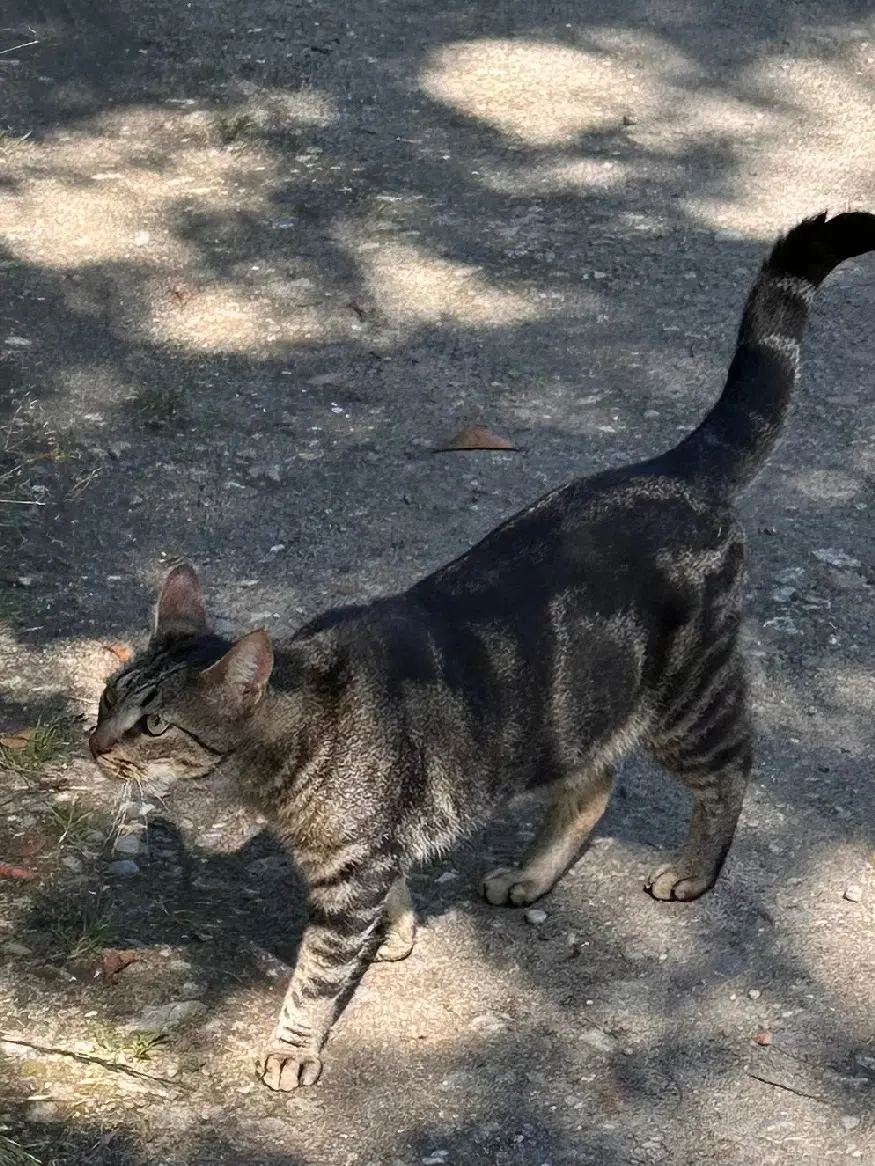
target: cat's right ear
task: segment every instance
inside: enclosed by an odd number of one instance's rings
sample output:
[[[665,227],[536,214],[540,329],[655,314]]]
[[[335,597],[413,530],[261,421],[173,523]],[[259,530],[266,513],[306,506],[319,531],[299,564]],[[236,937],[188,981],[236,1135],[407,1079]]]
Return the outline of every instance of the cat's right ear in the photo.
[[[207,629],[206,609],[202,590],[196,571],[188,564],[180,564],[170,571],[163,582],[156,607],[153,638],[158,639],[203,634]]]
[[[264,630],[256,630],[244,636],[216,663],[201,673],[197,681],[233,720],[249,714],[262,699],[273,668],[274,659],[270,638]]]

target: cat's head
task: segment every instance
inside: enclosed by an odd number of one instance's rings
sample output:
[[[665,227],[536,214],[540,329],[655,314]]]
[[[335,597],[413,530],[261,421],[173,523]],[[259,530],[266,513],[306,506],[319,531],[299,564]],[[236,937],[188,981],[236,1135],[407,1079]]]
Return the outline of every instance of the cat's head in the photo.
[[[251,632],[233,644],[208,632],[203,593],[194,568],[185,564],[173,568],[164,580],[156,607],[153,633],[146,649],[108,681],[100,701],[97,723],[89,739],[90,751],[100,767],[118,779],[163,785],[177,778],[205,776],[239,745],[246,733],[246,723],[262,700],[273,665],[271,642],[264,631]]]

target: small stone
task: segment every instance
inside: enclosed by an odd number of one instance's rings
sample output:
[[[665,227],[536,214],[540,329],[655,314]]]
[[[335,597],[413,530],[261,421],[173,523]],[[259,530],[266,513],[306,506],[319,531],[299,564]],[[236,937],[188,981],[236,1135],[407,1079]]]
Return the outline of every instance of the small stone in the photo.
[[[792,619],[788,616],[777,616],[765,621],[763,626],[790,635],[795,635],[799,634],[798,629]]]
[[[85,836],[86,840],[92,843],[101,844],[104,842],[104,835],[102,831],[94,829],[88,831]]]
[[[32,954],[32,950],[25,945],[16,941],[9,941],[3,945],[5,951],[11,955],[20,956],[27,956]]]
[[[23,348],[32,346],[32,341],[29,339],[21,336],[13,335],[9,335],[4,342],[7,347]]]
[[[61,864],[72,873],[77,874],[81,873],[83,869],[82,861],[76,855],[66,855],[61,860]]]
[[[781,604],[789,604],[798,593],[797,588],[790,585],[777,587],[772,593],[771,598],[773,602]]]
[[[852,1115],[844,1115],[841,1119],[841,1123],[844,1129],[849,1132],[860,1125],[861,1120],[858,1116]]]
[[[135,246],[145,246],[149,244],[150,240],[150,235],[148,231],[139,231],[134,237],[133,241]]]
[[[448,1162],[448,1151],[442,1150],[434,1151],[425,1157],[421,1158],[422,1166],[440,1166]]]
[[[108,867],[108,872],[113,875],[122,876],[132,876],[140,873],[140,869],[137,863],[130,859],[122,859],[111,862]]]
[[[108,445],[110,457],[116,460],[120,460],[132,447],[130,442],[124,441],[119,441]]]
[[[129,1030],[136,1030],[148,1032],[164,1032],[172,1030],[187,1021],[201,1015],[208,1010],[203,1002],[195,1000],[181,1000],[162,1005],[155,1005],[144,1008],[138,1017],[126,1026]]]
[[[861,903],[863,896],[863,891],[861,886],[857,884],[849,884],[844,891],[844,899],[852,903]]]
[[[206,989],[203,985],[194,981],[187,981],[182,984],[181,994],[187,1000],[195,999],[203,995]]]
[[[278,554],[284,551],[286,548],[285,544],[281,543],[278,543],[271,546],[269,552],[271,554]]]
[[[506,1030],[507,1024],[501,1017],[494,1013],[484,1013],[472,1019],[467,1027],[472,1031],[483,1033],[498,1033]]]
[[[753,1000],[759,999],[761,994],[759,989],[750,989],[748,993],[749,998]]]
[[[529,908],[525,913],[525,918],[527,922],[533,925],[539,925],[544,923],[547,918],[547,913],[543,909],[537,908]]]
[[[778,572],[774,576],[774,581],[779,584],[784,585],[789,585],[797,583],[803,578],[805,573],[803,568],[799,567],[791,567]]]
[[[860,560],[856,559],[839,549],[833,548],[824,548],[812,551],[813,556],[820,561],[838,569],[848,569],[859,568],[861,564]]]
[[[660,418],[660,411],[653,409],[648,409],[643,414],[644,418],[648,420],[654,420]]]
[[[125,834],[119,836],[115,841],[113,848],[114,852],[129,856],[135,856],[141,853],[142,847],[141,840],[134,834]]]
[[[579,1039],[586,1044],[599,1051],[607,1054],[615,1052],[618,1047],[618,1043],[616,1039],[609,1034],[598,1028],[593,1027],[579,1032]]]
[[[457,872],[448,870],[442,873],[435,881],[439,884],[444,884],[456,880],[458,877]]]

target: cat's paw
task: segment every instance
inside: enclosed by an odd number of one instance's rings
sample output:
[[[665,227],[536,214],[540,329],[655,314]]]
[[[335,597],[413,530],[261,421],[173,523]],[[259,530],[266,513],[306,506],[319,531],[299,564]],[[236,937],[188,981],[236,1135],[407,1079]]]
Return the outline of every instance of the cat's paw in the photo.
[[[504,867],[499,867],[485,876],[481,884],[481,891],[485,899],[492,905],[526,906],[534,902],[550,889],[550,885],[543,885],[541,881],[527,876],[525,869]]]
[[[713,885],[714,879],[683,870],[681,865],[679,870],[670,864],[659,868],[650,875],[645,884],[647,891],[658,901],[691,901],[701,896]]]
[[[300,1086],[310,1086],[316,1083],[322,1071],[322,1061],[318,1056],[310,1051],[301,1049],[273,1040],[263,1051],[257,1062],[256,1071],[259,1078],[272,1091],[292,1091]]]
[[[374,962],[396,962],[406,959],[412,952],[414,945],[414,939],[413,928],[407,930],[390,930],[386,935],[382,943],[373,956]]]

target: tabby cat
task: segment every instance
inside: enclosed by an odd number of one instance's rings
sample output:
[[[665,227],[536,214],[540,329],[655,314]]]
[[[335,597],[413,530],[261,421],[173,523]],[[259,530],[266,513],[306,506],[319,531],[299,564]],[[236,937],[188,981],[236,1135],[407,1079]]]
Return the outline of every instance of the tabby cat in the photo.
[[[739,633],[744,541],[733,503],[775,444],[797,374],[799,349],[814,290],[842,260],[875,248],[875,217],[862,212],[806,219],[777,242],[749,295],[725,389],[701,425],[670,451],[643,463],[570,482],[503,523],[470,551],[398,595],[325,613],[276,646],[261,629],[230,642],[209,632],[201,587],[192,566],[179,565],[164,579],[149,646],[107,684],[89,747],[100,765],[120,779],[202,778],[219,768],[234,775],[243,802],[267,815],[309,882],[309,922],[277,1025],[259,1060],[259,1075],[272,1090],[314,1084],[321,1071],[320,1053],[338,1006],[369,958],[402,959],[412,948],[415,920],[404,876],[411,865],[445,850],[519,792],[550,786],[549,808],[539,836],[519,867],[501,867],[484,877],[482,892],[491,904],[527,905],[548,892],[575,857],[609,801],[616,761],[642,746],[689,789],[694,803],[688,834],[678,853],[653,872],[646,886],[658,900],[693,900],[713,886],[730,848],[751,765],[751,726]]]

